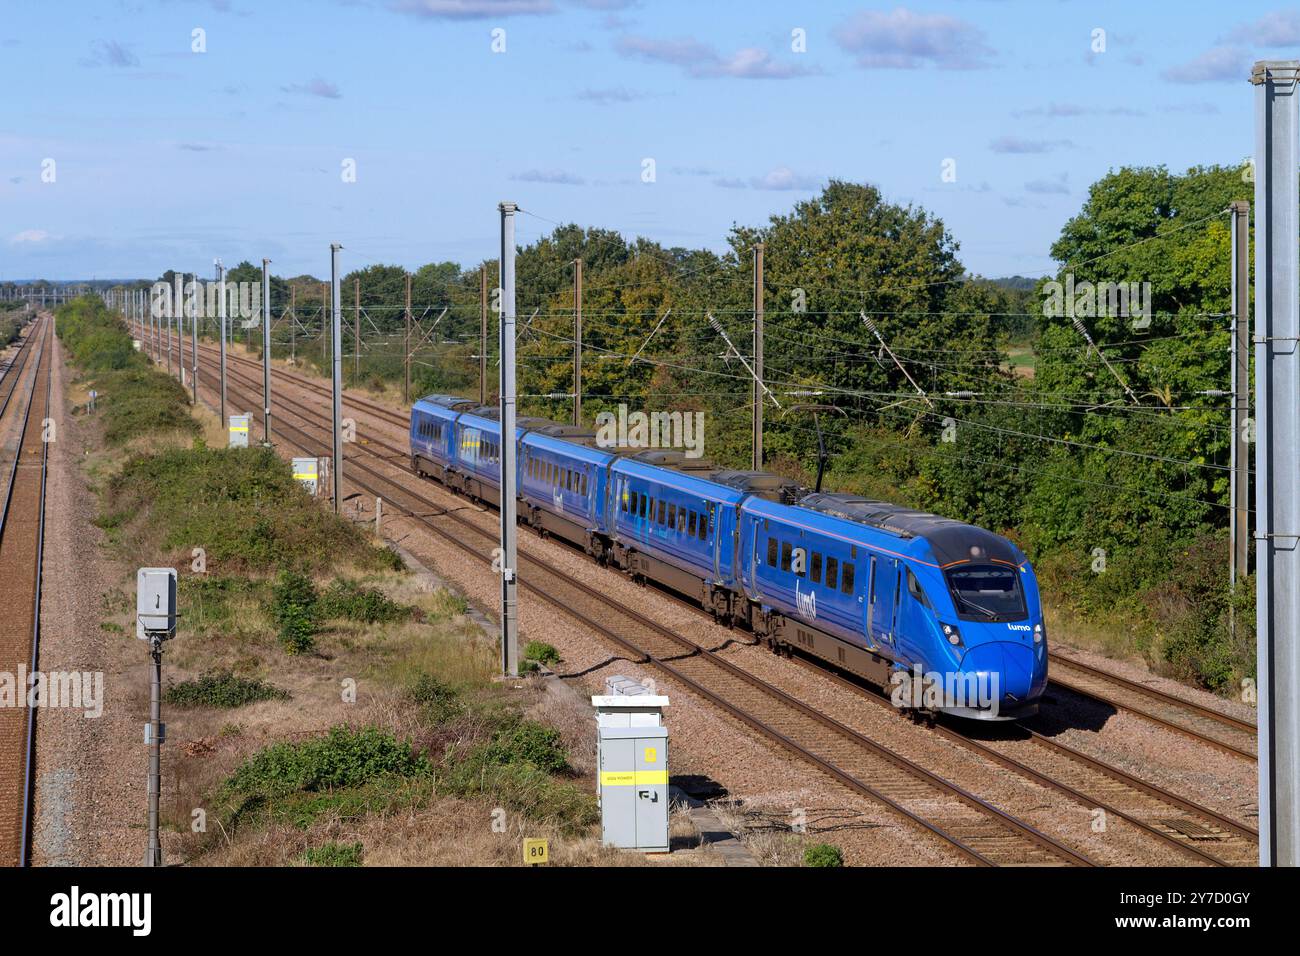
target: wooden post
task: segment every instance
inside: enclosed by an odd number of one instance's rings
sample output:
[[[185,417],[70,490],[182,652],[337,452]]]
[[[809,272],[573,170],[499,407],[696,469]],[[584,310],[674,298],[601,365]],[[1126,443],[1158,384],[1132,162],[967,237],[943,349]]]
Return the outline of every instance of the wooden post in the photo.
[[[290,311],[289,315],[290,321],[291,345],[291,365],[296,365],[296,286],[290,285],[291,296]]]
[[[486,375],[487,369],[487,267],[485,262],[480,268],[480,295],[481,317],[480,340],[480,404],[485,405],[487,397]]]
[[[411,313],[412,283],[412,277],[408,272],[405,277],[405,322],[404,355],[405,376],[404,385],[404,403],[410,404],[410,383],[411,375],[410,366],[411,360],[410,339]]]
[[[580,427],[582,420],[582,278],[583,262],[580,257],[574,260],[575,267],[574,284],[574,356],[573,383],[574,387],[573,424]]]
[[[754,314],[753,342],[754,375],[753,398],[752,470],[761,471],[763,467],[763,395],[762,382],[764,373],[763,364],[763,330],[764,308],[763,285],[763,243],[758,243],[754,248],[754,266],[753,308]]]

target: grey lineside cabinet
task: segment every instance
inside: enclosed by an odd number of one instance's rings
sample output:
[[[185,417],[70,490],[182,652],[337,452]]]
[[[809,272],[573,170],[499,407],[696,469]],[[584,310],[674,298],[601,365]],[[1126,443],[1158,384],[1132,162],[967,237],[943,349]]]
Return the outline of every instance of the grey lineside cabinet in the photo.
[[[642,685],[622,676],[607,679],[607,695],[591,697],[597,720],[598,795],[602,819],[602,838],[605,845],[648,852],[669,852],[668,732],[662,723],[662,710],[669,702],[667,697],[647,693]]]

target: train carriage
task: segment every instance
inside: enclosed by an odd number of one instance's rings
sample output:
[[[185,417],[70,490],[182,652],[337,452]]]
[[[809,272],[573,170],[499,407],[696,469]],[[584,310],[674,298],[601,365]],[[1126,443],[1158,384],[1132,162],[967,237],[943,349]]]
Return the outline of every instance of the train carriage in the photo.
[[[732,546],[736,526],[737,508],[745,492],[710,480],[715,467],[675,452],[649,451],[618,459],[611,468],[613,499],[611,514],[616,563],[635,575],[650,578],[693,597],[722,614],[731,614],[731,595],[737,591]]]
[[[559,536],[599,558],[605,558],[610,533],[607,521],[609,470],[616,455],[594,445],[594,433],[572,425],[548,424],[528,429],[521,439],[519,495],[525,520],[539,530]]]
[[[410,440],[413,470],[419,475],[427,475],[444,481],[447,469],[455,460],[455,422],[461,412],[474,407],[475,403],[449,395],[428,395],[416,401],[412,407],[410,419]]]

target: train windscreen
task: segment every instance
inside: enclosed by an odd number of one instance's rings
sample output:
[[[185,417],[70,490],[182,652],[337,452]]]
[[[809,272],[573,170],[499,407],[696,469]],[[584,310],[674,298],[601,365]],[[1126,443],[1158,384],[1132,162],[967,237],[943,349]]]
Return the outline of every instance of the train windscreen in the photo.
[[[989,566],[971,566],[949,570],[946,575],[960,617],[970,620],[1001,621],[1017,621],[1028,616],[1017,569]]]

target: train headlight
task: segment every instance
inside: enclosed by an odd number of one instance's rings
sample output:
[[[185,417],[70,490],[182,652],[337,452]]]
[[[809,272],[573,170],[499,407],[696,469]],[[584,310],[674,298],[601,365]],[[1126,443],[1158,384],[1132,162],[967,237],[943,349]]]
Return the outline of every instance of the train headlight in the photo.
[[[945,623],[940,625],[944,635],[950,644],[954,646],[960,646],[962,642],[960,634],[957,628],[951,625]]]
[[[1034,625],[1034,642],[1038,644],[1043,642],[1045,635],[1045,631],[1041,622]]]

